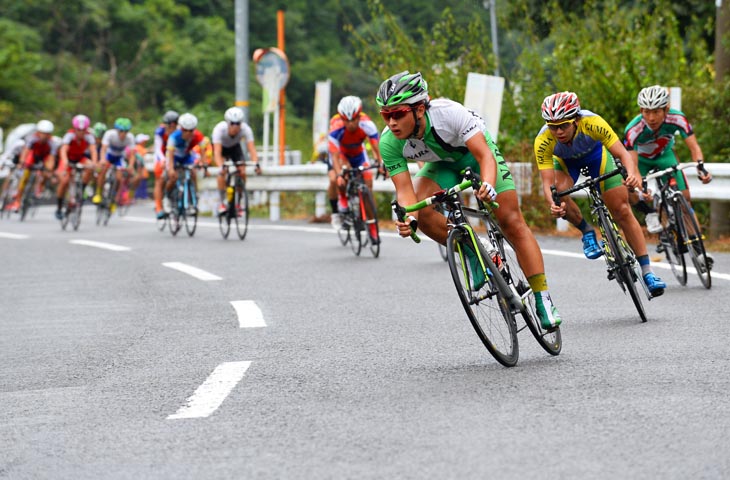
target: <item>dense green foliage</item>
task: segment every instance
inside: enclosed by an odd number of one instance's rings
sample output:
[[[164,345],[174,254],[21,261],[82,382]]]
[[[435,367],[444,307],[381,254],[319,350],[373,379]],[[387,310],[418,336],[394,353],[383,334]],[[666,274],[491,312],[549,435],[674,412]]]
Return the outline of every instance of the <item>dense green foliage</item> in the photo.
[[[714,43],[714,5],[700,0],[671,3],[665,0],[639,2],[604,0],[546,2],[535,0],[498,0],[500,59],[493,58],[488,13],[482,0],[450,0],[445,2],[356,0],[287,0],[286,5],[286,50],[293,72],[287,90],[287,141],[294,149],[310,150],[314,81],[332,78],[332,110],[342,95],[353,94],[363,97],[368,112],[374,112],[373,95],[382,79],[404,69],[423,71],[434,95],[462,100],[467,72],[493,73],[498,60],[507,84],[499,139],[511,160],[530,161],[530,142],[540,125],[539,106],[545,95],[565,88],[578,92],[584,106],[603,115],[619,131],[636,111],[635,96],[641,86],[658,83],[683,87],[683,109],[693,122],[709,162],[730,157],[725,139],[730,108],[730,85],[713,85],[712,50]],[[5,128],[46,117],[64,126],[78,111],[108,123],[121,114],[133,118],[136,130],[151,131],[164,109],[191,110],[199,117],[202,130],[208,131],[234,100],[234,2],[230,0],[25,0],[0,0],[0,125]],[[262,0],[249,0],[249,50],[277,45],[276,12],[283,5]],[[250,121],[260,142],[262,119],[260,111],[261,90],[250,67]]]

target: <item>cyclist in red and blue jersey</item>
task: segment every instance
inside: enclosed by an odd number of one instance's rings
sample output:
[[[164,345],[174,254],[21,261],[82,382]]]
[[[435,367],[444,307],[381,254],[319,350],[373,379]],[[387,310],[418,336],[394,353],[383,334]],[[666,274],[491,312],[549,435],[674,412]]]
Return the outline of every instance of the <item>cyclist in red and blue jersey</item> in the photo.
[[[90,121],[86,115],[79,114],[73,117],[72,122],[72,128],[67,131],[62,140],[62,144],[59,152],[60,162],[59,168],[60,176],[60,181],[57,190],[57,203],[56,218],[60,220],[62,216],[61,210],[64,198],[70,179],[70,174],[73,164],[84,164],[88,158],[91,162],[92,167],[96,167],[98,161],[95,137],[89,129]],[[93,169],[85,169],[82,175],[82,182],[84,189],[91,180],[93,173]]]
[[[341,99],[337,107],[338,113],[330,119],[329,150],[339,193],[339,210],[347,210],[347,199],[345,193],[346,182],[342,176],[342,167],[356,168],[362,166],[369,166],[369,159],[364,144],[365,139],[369,141],[376,163],[381,163],[381,157],[379,147],[379,133],[377,127],[367,114],[362,112],[362,102],[360,98],[355,96],[346,96]],[[362,174],[368,187],[372,192],[372,174],[369,170]],[[338,227],[341,223],[341,215],[332,215],[333,226]]]
[[[166,152],[167,148],[167,142],[170,134],[177,130],[179,115],[176,111],[170,110],[163,115],[161,124],[154,130],[154,173],[155,177],[153,194],[155,206],[155,212],[158,219],[164,217],[164,213],[162,205],[164,178],[166,170],[167,156]]]
[[[130,131],[132,127],[132,122],[129,118],[120,117],[115,120],[114,124],[114,128],[107,130],[103,135],[101,143],[102,145],[100,157],[101,170],[97,178],[96,193],[91,201],[95,204],[102,202],[101,191],[107,171],[111,165],[117,166],[116,175],[118,183],[123,182],[123,169],[127,167],[130,175],[134,174],[135,159],[134,152],[135,141],[134,136]]]
[[[168,136],[166,155],[168,179],[166,186],[166,192],[170,192],[175,185],[177,178],[177,174],[175,167],[179,165],[194,165],[197,156],[193,152],[193,148],[204,140],[204,135],[197,128],[198,119],[191,113],[184,113],[179,117],[178,122],[180,128]],[[169,200],[166,194],[163,200],[165,207],[165,211],[169,212],[170,208],[167,204]],[[204,151],[200,154],[204,157],[201,159],[203,164],[207,164],[207,159]],[[193,184],[197,187],[197,175],[192,175]]]
[[[660,170],[679,164],[678,158],[673,148],[675,143],[675,133],[679,132],[689,149],[692,161],[698,163],[697,170],[698,177],[704,185],[712,181],[712,175],[704,168],[703,154],[690,123],[682,111],[669,108],[669,95],[667,89],[658,85],[643,88],[638,94],[637,103],[640,108],[640,114],[630,121],[624,132],[624,144],[631,155],[638,163],[640,175],[645,176],[653,169]],[[640,211],[646,214],[646,222],[649,232],[658,234],[663,228],[653,207],[642,200],[633,205]],[[690,194],[684,173],[679,169],[674,175],[678,188],[689,203]]]
[[[20,155],[20,162],[23,162],[24,171],[21,177],[15,199],[8,209],[16,212],[19,208],[19,200],[27,181],[30,176],[30,168],[37,163],[42,163],[45,167],[43,174],[43,178],[49,178],[55,162],[55,159],[60,143],[55,142],[52,136],[54,127],[52,122],[44,119],[39,121],[36,125],[36,132],[29,136],[23,149]]]
[[[632,248],[642,269],[643,279],[653,297],[663,294],[666,285],[652,270],[644,236],[630,206],[627,187],[640,188],[641,180],[636,164],[626,150],[613,130],[603,118],[590,111],[581,109],[576,93],[565,91],[545,97],[542,106],[542,116],[546,123],[539,132],[534,143],[534,151],[543,186],[543,191],[553,217],[564,217],[583,233],[583,249],[586,257],[593,260],[604,254],[596,239],[595,228],[584,219],[577,204],[567,195],[559,205],[554,204],[550,187],[555,184],[559,190],[565,190],[574,185],[582,168],[587,167],[592,178],[614,170],[617,166],[614,158],[618,158],[628,172],[623,184],[620,176],[614,176],[601,183],[600,188],[607,207],[626,236],[626,240]]]

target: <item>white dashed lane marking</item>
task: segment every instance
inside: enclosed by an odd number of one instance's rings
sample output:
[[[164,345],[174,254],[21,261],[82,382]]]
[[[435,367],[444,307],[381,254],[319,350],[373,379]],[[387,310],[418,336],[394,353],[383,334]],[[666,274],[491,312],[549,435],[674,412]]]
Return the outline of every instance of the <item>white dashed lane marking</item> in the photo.
[[[29,236],[24,234],[17,234],[2,232],[0,232],[0,238],[2,238],[20,240],[29,238]]]
[[[232,301],[230,302],[236,311],[238,318],[240,328],[253,328],[266,327],[262,312],[255,302],[251,300],[243,300],[241,301]]]
[[[161,264],[164,266],[185,273],[199,279],[203,281],[213,281],[222,280],[222,278],[218,276],[198,268],[179,262],[167,262]]]
[[[229,362],[218,365],[211,375],[207,378],[203,384],[198,387],[192,396],[188,398],[186,404],[177,410],[177,412],[168,416],[167,419],[178,419],[201,418],[210,416],[221,404],[243,377],[246,371],[252,363],[249,361],[242,361],[238,362]]]
[[[70,240],[69,243],[73,244],[93,247],[103,249],[114,251],[129,251],[132,249],[129,247],[113,244],[108,243],[85,240],[77,239],[79,240]]]

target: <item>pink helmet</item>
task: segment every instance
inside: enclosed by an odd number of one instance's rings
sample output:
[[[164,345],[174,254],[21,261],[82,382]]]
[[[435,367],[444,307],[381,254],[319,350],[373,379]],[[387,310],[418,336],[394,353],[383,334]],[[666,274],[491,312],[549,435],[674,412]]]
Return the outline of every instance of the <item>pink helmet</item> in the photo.
[[[86,130],[90,125],[90,121],[88,117],[82,114],[80,114],[73,117],[72,122],[72,126],[76,129],[82,130]]]

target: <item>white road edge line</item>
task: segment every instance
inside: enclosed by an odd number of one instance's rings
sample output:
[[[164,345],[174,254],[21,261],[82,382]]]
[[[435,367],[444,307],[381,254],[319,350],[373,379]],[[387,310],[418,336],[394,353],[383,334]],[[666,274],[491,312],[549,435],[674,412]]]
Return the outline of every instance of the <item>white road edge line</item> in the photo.
[[[191,397],[188,398],[186,404],[178,409],[176,413],[169,415],[166,419],[204,418],[211,415],[221,404],[243,377],[252,362],[250,361],[242,361],[238,362],[228,362],[218,365],[208,378],[196,390]]]
[[[240,301],[232,301],[230,302],[236,311],[239,323],[239,328],[258,328],[267,326],[264,319],[262,311],[260,310],[255,301],[249,300],[242,300]]]
[[[0,238],[3,238],[20,240],[29,238],[29,236],[24,234],[17,234],[2,232],[0,232]]]
[[[188,265],[180,262],[166,262],[161,264],[164,266],[185,273],[199,279],[203,281],[213,281],[222,280],[222,278],[218,276],[193,266]]]
[[[69,243],[74,244],[93,247],[103,249],[114,251],[129,251],[132,249],[129,247],[102,242],[99,242],[87,240],[78,239],[76,240],[70,240]]]

